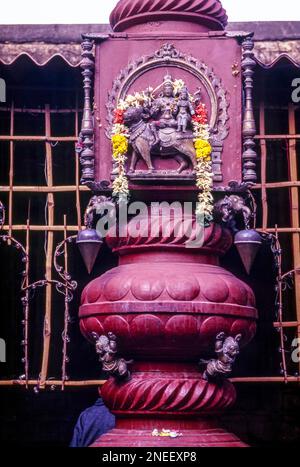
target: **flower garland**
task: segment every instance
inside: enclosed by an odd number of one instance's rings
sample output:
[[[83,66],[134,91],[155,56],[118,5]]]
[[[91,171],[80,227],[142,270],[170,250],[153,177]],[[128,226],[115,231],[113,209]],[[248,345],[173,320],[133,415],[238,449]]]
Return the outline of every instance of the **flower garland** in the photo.
[[[124,124],[124,110],[120,109],[116,109],[114,113],[114,124],[112,130],[112,134],[111,138],[113,151],[113,159],[117,165],[117,175],[112,184],[114,197],[127,196],[129,195],[129,189],[128,180],[126,176],[125,164],[127,160],[128,146],[128,138],[129,136],[127,127]]]
[[[113,152],[113,159],[117,166],[117,175],[112,184],[114,197],[127,197],[129,194],[129,186],[125,167],[127,159],[128,150],[129,130],[124,121],[124,112],[130,107],[137,107],[144,104],[149,98],[149,94],[154,90],[150,87],[148,90],[148,96],[145,92],[141,93],[135,93],[135,95],[128,95],[125,100],[120,100],[118,106],[114,112],[114,118],[111,137]]]
[[[196,185],[199,190],[197,207],[196,212],[196,217],[207,227],[213,219],[212,212],[213,214],[213,197],[212,192],[213,184],[212,161],[211,157],[212,149],[211,145],[209,141],[210,137],[208,122],[208,113],[205,104],[201,103],[195,108],[195,114],[192,118],[194,134],[194,147],[195,145],[197,163],[196,168]]]
[[[195,113],[192,118],[194,142],[196,153],[197,164],[195,169],[196,175],[196,185],[199,190],[197,207],[196,212],[196,217],[207,226],[211,223],[212,219],[213,205],[213,199],[212,192],[213,184],[212,161],[211,157],[212,149],[210,142],[210,134],[208,122],[208,114],[207,109],[204,103],[196,104]],[[127,159],[128,149],[129,130],[124,121],[124,112],[130,107],[137,107],[146,103],[151,103],[153,89],[149,88],[147,91],[127,96],[125,100],[120,100],[117,107],[114,112],[114,118],[111,137],[113,150],[113,159],[117,165],[117,175],[113,183],[113,196],[129,196],[129,186],[125,168]],[[178,95],[185,84],[183,80],[175,80],[173,83],[174,89],[174,93]],[[194,102],[194,97],[190,95],[191,102]]]

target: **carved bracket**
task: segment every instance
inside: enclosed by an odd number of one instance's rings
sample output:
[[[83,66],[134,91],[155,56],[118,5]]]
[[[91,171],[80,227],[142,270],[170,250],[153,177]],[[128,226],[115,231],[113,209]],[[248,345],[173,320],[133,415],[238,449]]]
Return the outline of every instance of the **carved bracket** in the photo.
[[[214,204],[214,210],[213,214],[215,223],[223,224],[234,232],[238,232],[237,225],[237,221],[240,220],[243,224],[243,228],[249,229],[251,220],[254,216],[253,212],[246,204],[245,199],[235,194],[234,195],[226,196]]]
[[[200,364],[206,363],[207,365],[205,370],[203,374],[203,379],[210,381],[217,381],[226,377],[229,376],[232,371],[235,361],[240,352],[240,348],[239,343],[243,336],[239,334],[234,337],[228,336],[227,338],[225,333],[221,332],[216,336],[215,351],[217,355],[217,359],[213,359],[209,361],[200,360]]]
[[[90,229],[94,228],[95,220],[96,216],[102,214],[106,211],[108,211],[108,215],[112,217],[114,221],[115,215],[116,207],[111,198],[112,197],[100,196],[95,195],[91,198],[87,207],[85,211],[84,218],[84,226]]]
[[[118,351],[117,346],[117,338],[112,332],[108,332],[108,334],[99,336],[97,333],[92,333],[92,337],[94,338],[96,351],[99,356],[99,360],[102,365],[102,370],[117,379],[128,380],[130,377],[130,373],[128,368],[128,364],[132,363],[132,360],[128,361],[123,358],[118,358],[117,355]]]

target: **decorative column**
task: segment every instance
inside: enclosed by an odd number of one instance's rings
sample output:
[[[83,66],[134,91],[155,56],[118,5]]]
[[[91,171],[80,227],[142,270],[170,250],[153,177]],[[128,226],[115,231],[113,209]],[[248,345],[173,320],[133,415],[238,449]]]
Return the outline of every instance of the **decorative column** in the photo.
[[[256,128],[253,107],[253,81],[254,69],[256,65],[254,58],[253,48],[254,48],[253,34],[249,34],[242,42],[243,52],[242,66],[244,79],[245,103],[243,122],[243,145],[244,149],[242,157],[243,157],[243,182],[251,182],[255,183],[257,181],[256,164],[257,155],[254,149],[255,147],[255,142],[254,138],[256,133]]]
[[[100,390],[104,402],[117,417],[117,428],[97,440],[97,446],[244,446],[235,436],[220,428],[216,417],[235,402],[235,389],[229,381],[223,378],[224,374],[232,369],[230,364],[222,362],[233,362],[239,347],[247,344],[255,334],[257,313],[253,293],[249,287],[230,273],[219,266],[219,257],[229,249],[232,243],[231,233],[217,224],[211,224],[204,232],[203,246],[195,248],[187,248],[189,239],[182,234],[176,235],[179,219],[174,218],[169,237],[165,236],[162,229],[167,224],[162,213],[145,219],[143,233],[137,238],[130,236],[130,222],[125,238],[107,238],[108,244],[119,257],[119,266],[109,271],[89,284],[83,292],[80,313],[81,332],[92,342],[95,336],[116,336],[118,356],[115,361],[110,363],[113,374]],[[127,362],[131,373],[131,378],[116,379],[117,372]],[[176,438],[153,436],[163,428],[173,431]],[[197,233],[198,227],[194,218],[189,218],[189,225]],[[152,237],[151,232],[156,231],[159,225],[158,236]]]
[[[95,176],[95,171],[94,167],[95,163],[94,144],[94,129],[93,116],[91,92],[92,88],[92,81],[94,73],[95,63],[94,65],[93,45],[93,41],[87,38],[82,43],[82,58],[81,65],[83,78],[84,98],[84,104],[82,125],[80,137],[82,144],[82,149],[80,158],[82,169],[81,183],[84,184],[94,180]]]
[[[124,194],[132,201],[143,201],[149,208],[148,214],[127,223],[124,236],[113,237],[112,232],[104,240],[119,258],[119,265],[90,283],[83,292],[80,310],[80,325],[83,334],[95,347],[103,368],[110,376],[100,391],[104,402],[117,418],[117,427],[95,443],[100,446],[242,446],[237,437],[219,428],[218,415],[235,403],[235,389],[228,379],[240,349],[250,341],[255,334],[257,314],[253,292],[249,287],[219,265],[219,258],[232,246],[232,233],[224,227],[227,221],[234,232],[250,212],[242,199],[234,195],[256,180],[255,128],[252,99],[254,65],[252,34],[226,32],[227,15],[219,0],[161,0],[153,2],[146,0],[120,0],[110,16],[111,34],[85,34],[82,65],[84,78],[85,104],[83,124],[82,181],[99,194],[110,190],[120,213]],[[182,207],[188,202],[191,208],[184,218],[165,216],[162,211],[152,212],[149,206],[166,201]],[[92,38],[96,49],[94,96],[97,119],[101,122],[94,134],[97,151],[93,153],[93,121],[90,92],[93,69]],[[242,77],[241,68],[244,76],[245,102],[244,117],[242,122]],[[256,242],[238,238],[240,250]],[[195,244],[193,235],[200,236],[202,230],[202,242]],[[221,212],[219,218],[213,216],[217,203]],[[230,194],[217,202],[219,191]],[[192,213],[197,213],[197,219],[207,227],[200,227]],[[177,227],[184,221],[184,232]]]

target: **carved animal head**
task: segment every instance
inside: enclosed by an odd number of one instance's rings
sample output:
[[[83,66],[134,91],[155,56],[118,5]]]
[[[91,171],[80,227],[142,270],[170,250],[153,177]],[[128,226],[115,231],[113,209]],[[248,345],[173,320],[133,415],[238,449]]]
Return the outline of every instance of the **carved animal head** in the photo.
[[[231,214],[232,208],[232,204],[230,200],[229,196],[225,196],[224,198],[215,203],[214,210],[214,217],[216,222],[227,222],[229,219]]]
[[[239,196],[234,195],[230,195],[228,199],[231,205],[233,210],[238,211],[242,210],[245,206],[245,202],[244,199]]]
[[[109,339],[107,336],[103,335],[99,336],[97,333],[93,332],[92,334],[92,338],[93,338],[95,342],[96,352],[101,355],[102,354],[106,351],[108,351],[109,345]]]
[[[242,334],[239,334],[234,337],[230,336],[226,337],[225,333],[220,333],[217,337],[216,349],[219,355],[220,360],[221,359],[226,359],[227,361],[234,362],[240,351],[240,349],[239,344],[242,338]]]
[[[142,106],[137,106],[139,107],[129,107],[124,113],[124,123],[129,127],[137,123],[142,120],[142,115],[144,110]]]

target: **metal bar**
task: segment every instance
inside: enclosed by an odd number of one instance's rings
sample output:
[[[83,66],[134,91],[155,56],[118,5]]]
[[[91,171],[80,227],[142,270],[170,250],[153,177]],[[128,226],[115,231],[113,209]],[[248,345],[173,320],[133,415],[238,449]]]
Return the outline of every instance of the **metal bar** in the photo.
[[[230,378],[230,381],[234,383],[286,383],[284,382],[293,383],[300,383],[300,377],[295,377],[289,376],[286,378],[278,376],[272,377],[240,377]],[[65,384],[66,387],[81,387],[100,386],[104,384],[107,380],[87,380],[83,381],[66,381]],[[25,380],[0,380],[0,386],[25,386]],[[62,384],[62,380],[45,380],[45,386],[56,386],[60,387]],[[39,383],[35,380],[29,380],[28,382],[29,386],[35,386]]]
[[[300,233],[300,228],[284,227],[280,227],[282,228],[276,228],[278,229],[272,228],[268,228],[264,230],[259,228],[256,230],[260,231],[263,231],[271,233],[275,233],[276,231],[279,233]]]
[[[293,382],[296,383],[300,383],[300,377],[296,377],[288,376],[286,378],[282,377],[247,377],[235,378],[231,378],[230,381],[234,383],[289,383]]]
[[[299,324],[297,321],[286,322],[282,321],[284,322],[274,322],[273,325],[276,328],[281,328],[279,327],[287,328],[291,328],[300,326],[300,322]]]
[[[280,182],[266,183],[266,188],[271,189],[283,188],[287,187],[300,187],[300,181],[296,181],[290,182],[292,181],[289,181],[285,182]],[[263,188],[261,184],[257,184],[250,188],[256,190]]]
[[[48,283],[46,287],[46,294],[43,341],[43,349],[42,366],[40,374],[40,382],[39,386],[41,389],[45,388],[45,382],[47,378],[49,361],[51,334],[52,306],[52,284]],[[47,186],[51,188],[53,184],[52,148],[48,138],[51,136],[51,122],[50,118],[49,105],[46,104],[45,109],[46,148]],[[48,282],[52,280],[52,263],[54,244],[54,234],[52,230],[47,231],[47,240],[46,263],[45,278]],[[50,225],[54,225],[54,195],[50,191],[47,196],[48,224]]]
[[[83,185],[79,185],[78,187],[75,185],[72,185],[68,186],[54,186],[50,187],[44,186],[13,186],[12,189],[13,192],[26,192],[30,193],[34,192],[47,193],[74,192],[78,190],[81,191],[90,191],[88,187]],[[9,192],[10,188],[9,186],[0,186],[0,192]]]
[[[67,380],[66,368],[67,362],[67,350],[68,336],[69,314],[69,297],[68,282],[66,279],[65,284],[65,288],[64,307],[65,305],[64,314],[64,328],[62,337],[63,339],[62,362],[62,387],[61,385],[62,392],[65,388],[65,384]],[[64,270],[67,277],[68,273],[68,254],[67,241],[66,243],[67,237],[67,218],[65,214],[64,216]]]
[[[99,386],[103,385],[106,381],[107,380],[89,380],[85,381],[65,381],[65,386],[68,387],[82,387],[95,386]],[[26,382],[23,380],[0,380],[0,387],[3,386],[25,386]],[[58,386],[58,387],[62,386],[62,381],[60,380],[48,380],[44,382],[45,386],[45,387],[54,386]],[[35,380],[29,380],[28,383],[29,386],[37,386],[39,385],[39,381]]]
[[[266,143],[265,139],[260,139],[261,153],[261,183],[262,205],[262,228],[265,230],[268,226],[268,206],[267,197],[266,182],[267,160],[267,154]],[[260,131],[265,132],[265,114],[264,103],[265,102],[261,101],[260,106],[259,118],[260,122]]]
[[[259,134],[261,135],[256,135],[255,138],[257,140],[263,139],[268,140],[282,140],[291,139],[293,140],[300,139],[300,134],[283,134],[273,135]]]
[[[28,388],[29,372],[29,339],[29,288],[28,290],[29,282],[29,261],[27,259],[25,269],[26,280],[24,284],[26,290],[25,295],[24,318],[24,346],[25,372],[26,388]],[[29,217],[30,215],[30,211],[28,214],[26,234],[26,244],[25,249],[27,258],[29,258],[30,250],[30,221]]]
[[[13,186],[13,191],[20,192],[31,192],[35,191],[46,192],[48,193],[50,191],[55,192],[76,191],[77,188],[76,185],[68,185],[54,186],[50,188],[46,186],[36,186],[27,185],[23,186]],[[265,185],[267,189],[271,189],[295,187],[300,187],[300,181],[288,181],[284,182],[270,182]],[[91,191],[88,187],[84,185],[79,185],[79,191]],[[0,192],[9,192],[9,186],[0,186]],[[261,184],[255,184],[250,190],[260,190],[262,186]]]
[[[8,222],[9,226],[8,228],[9,236],[12,236],[12,227],[13,219],[12,221],[13,211],[13,189],[14,167],[14,144],[11,140],[9,146],[10,146],[9,150],[10,154],[9,159],[9,199]],[[11,105],[10,118],[10,135],[13,136],[14,132],[14,104],[13,101]]]
[[[289,162],[290,175],[291,181],[297,181],[298,179],[297,163],[296,140],[294,138],[289,140],[288,162]],[[292,228],[300,228],[299,219],[299,192],[297,187],[293,187],[290,189],[291,193],[291,208]],[[293,251],[293,264],[296,271],[300,266],[300,238],[299,233],[294,232],[292,241]],[[299,272],[295,271],[295,287],[296,309],[297,321],[300,322],[300,276]],[[295,135],[296,129],[295,108],[292,102],[289,106],[289,132],[291,135]],[[300,327],[297,328],[298,339],[300,337]],[[300,361],[299,363],[299,372],[300,370]]]
[[[30,113],[43,114],[45,113],[45,109],[41,108],[19,108],[15,107],[14,110],[15,113]],[[60,114],[75,113],[77,109],[65,109],[61,108],[63,109],[50,109],[50,113],[53,114]],[[8,112],[10,111],[10,107],[4,107],[0,106],[0,112]]]
[[[27,185],[23,186],[13,186],[13,191],[18,192],[31,192],[35,191],[46,192],[50,192],[48,191],[55,192],[76,191],[77,188],[76,185],[68,185],[54,186],[50,188],[46,186],[34,186]],[[271,189],[294,187],[300,187],[300,181],[290,182],[280,182],[266,183],[266,188]],[[91,191],[88,187],[84,185],[79,185],[79,191]],[[0,192],[9,192],[9,186],[0,186]],[[262,186],[261,184],[257,184],[250,188],[253,190],[260,190]]]
[[[31,231],[37,231],[46,232],[50,231],[55,232],[63,232],[64,230],[64,226],[60,225],[31,225],[30,227]],[[26,224],[22,225],[12,225],[13,231],[24,231],[27,229]],[[69,232],[77,232],[78,230],[78,225],[74,226],[70,225],[66,227]],[[8,230],[8,226],[4,224],[3,228],[4,230]]]
[[[31,225],[30,227],[31,231],[44,231],[63,232],[65,226],[59,225]],[[300,233],[300,228],[293,228],[288,227],[288,228],[277,228],[278,233]],[[17,224],[12,226],[13,231],[21,231],[26,230],[26,224]],[[71,232],[78,232],[78,225],[67,225],[67,230]],[[261,232],[271,233],[275,233],[276,229],[274,228],[269,228],[264,230],[260,228],[256,229]],[[8,225],[4,225],[3,228],[4,230],[8,230]]]
[[[283,322],[283,288],[282,265],[282,255],[278,235],[277,224],[275,228],[276,246],[276,250],[280,252],[278,258],[278,266],[277,279],[277,283],[279,287],[278,292],[278,300],[279,304],[278,313],[278,319],[280,324],[284,323]],[[286,360],[285,347],[285,338],[282,325],[279,327],[280,335],[280,343],[281,359],[282,369],[284,377],[285,382],[287,382],[287,375],[288,377],[287,370]]]
[[[24,141],[51,142],[76,142],[77,138],[73,136],[69,137],[65,136],[50,137],[44,136],[39,136],[35,135],[30,136],[26,135],[0,135],[0,141]]]

